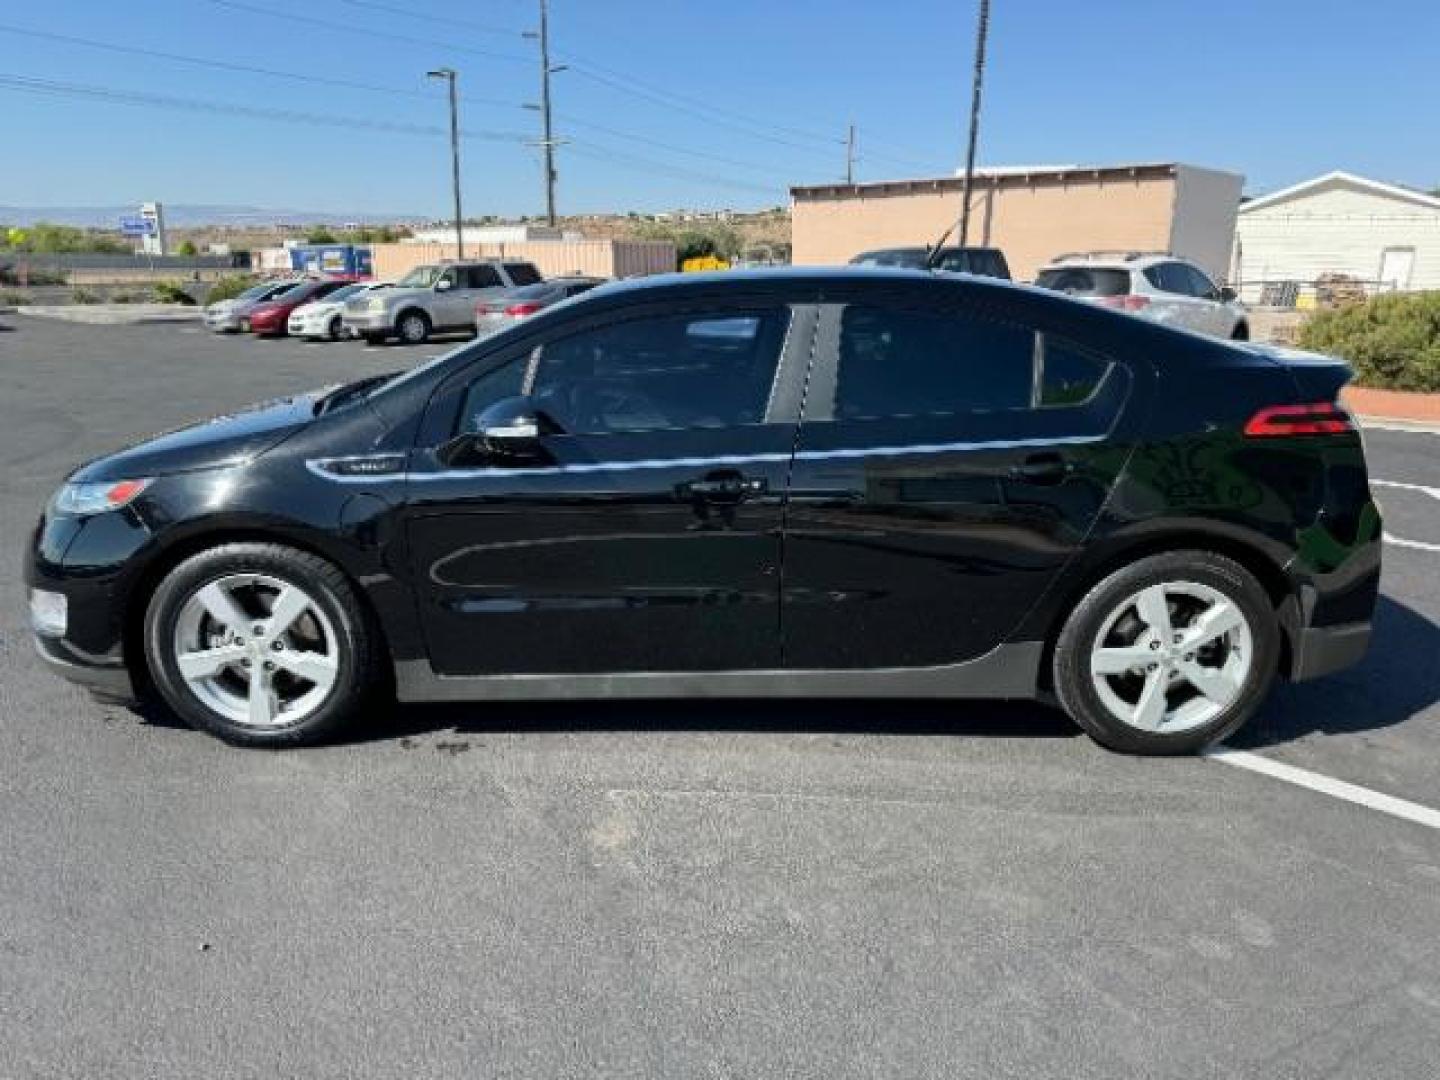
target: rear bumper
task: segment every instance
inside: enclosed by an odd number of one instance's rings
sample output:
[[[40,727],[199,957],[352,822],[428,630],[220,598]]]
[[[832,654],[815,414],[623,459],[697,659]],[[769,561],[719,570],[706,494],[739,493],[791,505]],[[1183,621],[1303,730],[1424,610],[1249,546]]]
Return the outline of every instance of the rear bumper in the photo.
[[[1372,631],[1371,623],[1367,621],[1324,627],[1303,627],[1293,638],[1293,655],[1290,673],[1291,681],[1298,682],[1323,677],[1359,663],[1368,650]]]
[[[107,657],[102,661],[80,656],[58,639],[34,636],[37,653],[52,671],[71,682],[84,687],[99,697],[116,702],[129,703],[136,700],[134,685],[127,667],[120,657]]]

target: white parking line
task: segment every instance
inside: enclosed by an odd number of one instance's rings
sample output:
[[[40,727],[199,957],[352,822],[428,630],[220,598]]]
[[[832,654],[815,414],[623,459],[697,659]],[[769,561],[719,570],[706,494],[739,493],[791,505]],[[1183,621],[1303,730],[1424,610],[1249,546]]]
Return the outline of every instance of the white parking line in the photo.
[[[1221,746],[1206,752],[1206,756],[1217,761],[1264,775],[1440,831],[1440,811],[1412,802],[1280,762],[1251,752],[1235,750]]]
[[[1389,544],[1400,547],[1429,552],[1440,553],[1440,544],[1405,539],[1386,532],[1384,536],[1384,541]]]
[[[1435,487],[1406,482],[1391,481],[1373,478],[1369,481],[1371,486],[1418,492],[1440,500],[1440,487]]]

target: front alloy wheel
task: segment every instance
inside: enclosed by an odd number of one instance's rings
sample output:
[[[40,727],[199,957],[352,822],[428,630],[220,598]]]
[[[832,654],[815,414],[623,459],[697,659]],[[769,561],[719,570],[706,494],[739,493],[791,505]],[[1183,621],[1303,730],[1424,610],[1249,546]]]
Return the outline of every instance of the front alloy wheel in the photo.
[[[231,742],[248,745],[295,745],[319,741],[353,716],[374,684],[377,646],[367,618],[347,580],[336,567],[310,554],[274,544],[239,543],[223,545],[191,557],[174,569],[159,585],[147,610],[145,640],[150,672],[165,701],[184,719]]]
[[[400,320],[397,329],[399,337],[404,343],[412,345],[423,344],[428,338],[430,331],[430,323],[424,314],[417,312],[406,313]]]
[[[1146,557],[1107,576],[1084,597],[1064,625],[1054,648],[1054,685],[1062,706],[1091,736],[1109,748],[1135,753],[1166,754],[1194,752],[1235,732],[1264,700],[1278,663],[1279,627],[1270,597],[1249,571],[1227,557],[1204,551],[1181,551]]]

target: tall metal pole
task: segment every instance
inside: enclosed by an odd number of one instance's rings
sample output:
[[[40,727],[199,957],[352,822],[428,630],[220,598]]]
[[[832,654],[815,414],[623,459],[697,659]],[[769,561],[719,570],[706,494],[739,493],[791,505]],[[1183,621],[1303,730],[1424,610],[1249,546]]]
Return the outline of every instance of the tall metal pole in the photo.
[[[990,0],[979,0],[979,9],[967,153],[965,167],[958,243],[962,248],[968,245],[971,204],[981,107],[983,78],[989,22]]]
[[[855,138],[855,126],[853,122],[848,125],[846,145],[846,185],[853,184],[854,180]]]
[[[550,61],[548,29],[548,0],[539,0],[540,13],[539,32],[539,42],[542,69],[541,106],[543,122],[543,137],[547,224],[552,227],[556,225],[556,171],[554,161],[555,142],[553,138],[550,81],[552,72]]]
[[[463,221],[461,195],[457,82],[457,71],[449,68],[441,68],[427,72],[427,77],[447,79],[448,83],[450,126],[450,136],[452,155],[452,178],[454,209],[454,221],[457,249],[457,259],[464,259],[463,236]]]

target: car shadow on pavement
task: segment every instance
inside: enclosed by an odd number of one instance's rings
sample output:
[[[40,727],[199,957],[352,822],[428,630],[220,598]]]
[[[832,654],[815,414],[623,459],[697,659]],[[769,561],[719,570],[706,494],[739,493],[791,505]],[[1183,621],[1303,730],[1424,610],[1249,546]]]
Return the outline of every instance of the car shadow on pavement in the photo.
[[[1074,738],[1080,732],[1060,710],[1026,702],[803,699],[731,700],[692,700],[485,702],[460,704],[404,705],[372,713],[340,742],[355,743],[393,740],[441,732],[463,735],[566,731],[807,733],[918,736],[943,735],[1024,738]]]
[[[1277,683],[1270,698],[1259,714],[1227,743],[1235,748],[1254,749],[1285,743],[1313,734],[1330,735],[1355,734],[1399,725],[1440,701],[1440,626],[1421,613],[1381,595],[1375,611],[1373,636],[1367,655],[1358,666],[1325,678],[1300,684]]]

